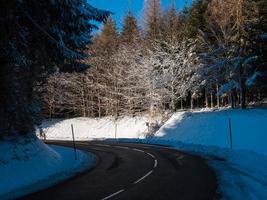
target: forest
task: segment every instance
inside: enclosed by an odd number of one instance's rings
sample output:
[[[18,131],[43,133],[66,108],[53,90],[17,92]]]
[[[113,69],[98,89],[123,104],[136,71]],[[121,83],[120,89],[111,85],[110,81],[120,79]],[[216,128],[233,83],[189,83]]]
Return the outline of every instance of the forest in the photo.
[[[118,30],[111,16],[107,19],[102,29],[93,36],[93,44],[88,46],[84,53],[89,55],[88,59],[84,59],[83,63],[90,66],[86,71],[72,73],[64,72],[53,73],[42,88],[42,110],[45,117],[76,117],[133,116],[151,112],[158,113],[173,112],[177,110],[200,108],[239,107],[244,109],[250,105],[260,105],[267,98],[267,89],[266,80],[267,70],[266,66],[267,60],[267,0],[198,0],[194,1],[190,7],[185,7],[181,10],[176,10],[174,3],[166,9],[161,8],[161,0],[150,0],[146,2],[142,20],[137,19],[130,10],[125,14],[122,30]]]
[[[151,113],[161,114],[178,110],[201,108],[207,107],[216,108],[222,107],[245,108],[252,105],[262,105],[267,96],[266,78],[267,70],[266,66],[267,58],[267,4],[266,0],[196,0],[189,6],[177,11],[174,3],[164,10],[160,0],[149,0],[145,1],[142,19],[137,18],[132,13],[130,8],[125,15],[122,29],[118,29],[109,11],[104,11],[93,7],[84,0],[72,1],[48,0],[38,1],[4,0],[0,2],[0,92],[0,138],[11,135],[26,135],[35,131],[36,125],[40,124],[43,118],[96,117],[112,116],[116,118],[122,116],[133,116]],[[104,23],[102,28],[93,35],[92,31],[97,28],[94,21]]]

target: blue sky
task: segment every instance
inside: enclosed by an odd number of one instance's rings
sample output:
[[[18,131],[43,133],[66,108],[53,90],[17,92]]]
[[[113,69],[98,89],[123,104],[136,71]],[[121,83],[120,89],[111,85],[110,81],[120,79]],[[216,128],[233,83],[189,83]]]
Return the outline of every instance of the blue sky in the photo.
[[[130,7],[131,10],[139,20],[140,21],[142,20],[142,16],[144,4],[144,0],[88,0],[89,4],[90,4],[95,7],[102,9],[108,10],[113,12],[113,19],[116,21],[118,28],[121,28],[124,15],[126,14]],[[175,4],[177,8],[178,9],[182,9],[184,6],[186,0],[175,0]],[[169,7],[171,4],[171,0],[161,0],[163,8]],[[193,0],[187,0],[188,4],[189,3]]]

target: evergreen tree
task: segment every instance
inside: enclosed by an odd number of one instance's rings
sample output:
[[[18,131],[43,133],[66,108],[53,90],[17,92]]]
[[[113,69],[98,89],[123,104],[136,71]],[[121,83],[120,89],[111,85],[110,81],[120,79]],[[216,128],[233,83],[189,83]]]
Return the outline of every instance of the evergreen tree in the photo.
[[[172,3],[171,7],[167,9],[163,12],[163,15],[161,19],[161,25],[162,39],[166,41],[173,41],[178,39],[178,34],[180,30],[179,29],[178,17],[176,12],[175,5],[176,4]]]
[[[102,56],[104,52],[107,53],[107,56],[111,54],[118,49],[118,44],[119,34],[117,30],[116,25],[112,18],[110,16],[106,22],[103,27],[100,34],[95,39],[96,45],[93,46],[95,47],[101,51],[100,54],[101,55],[102,53]]]
[[[187,20],[186,33],[187,31],[187,37],[192,38],[196,38],[200,30],[203,30],[206,24],[205,19],[205,13],[207,9],[208,3],[209,5],[210,0],[195,0],[189,10],[189,14]]]
[[[38,91],[35,90],[37,84],[40,84],[49,73],[57,68],[63,70],[79,70],[84,67],[81,61],[87,56],[83,52],[90,41],[90,35],[91,31],[95,26],[89,21],[93,20],[102,21],[110,14],[107,12],[101,11],[92,7],[84,0],[77,0],[62,1],[58,0],[50,1],[33,1],[5,0],[0,2],[0,46],[1,50],[0,57],[1,62],[0,81],[0,88],[1,92],[0,99],[0,132],[2,136],[20,134],[25,135],[34,131],[35,126],[38,122],[39,110]]]
[[[145,14],[144,12],[145,25],[146,37],[150,40],[155,40],[160,39],[161,36],[160,25],[162,14],[161,1],[159,0],[149,0],[145,1]]]
[[[141,39],[140,36],[141,38],[139,30],[137,23],[137,20],[133,14],[129,11],[124,19],[123,28],[121,35],[121,41],[124,43],[130,44],[136,42]]]

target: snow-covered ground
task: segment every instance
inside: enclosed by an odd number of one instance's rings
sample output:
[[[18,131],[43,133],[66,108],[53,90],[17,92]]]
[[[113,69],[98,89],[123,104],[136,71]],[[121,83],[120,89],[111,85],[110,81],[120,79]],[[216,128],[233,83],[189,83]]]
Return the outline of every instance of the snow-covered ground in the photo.
[[[267,199],[267,109],[234,110],[225,110],[210,112],[179,112],[174,114],[155,135],[154,139],[148,140],[144,140],[141,142],[165,145],[171,146],[173,148],[193,153],[193,154],[200,155],[208,160],[210,165],[216,170],[219,183],[219,193],[222,194],[222,199],[229,200],[263,200]],[[229,118],[231,119],[233,140],[233,150],[230,149],[229,128]]]
[[[234,110],[230,109],[230,110],[211,111],[183,112],[176,112],[155,135],[155,139],[183,142],[189,144],[196,144],[216,146],[226,148],[230,147],[230,139],[229,118],[231,122],[232,134],[233,150],[241,149],[254,151],[259,153],[263,153],[267,155],[267,109],[260,109]]]
[[[189,112],[180,112],[174,113],[170,119],[156,132],[155,137],[149,139],[145,139],[146,126],[147,118],[123,118],[117,122],[117,138],[131,138],[129,139],[121,139],[121,141],[139,142],[166,145],[176,149],[186,151],[206,158],[217,174],[219,183],[219,192],[224,200],[263,200],[267,199],[267,109],[254,109],[240,110],[224,109],[219,111],[204,110]],[[109,139],[115,137],[115,126],[114,122],[108,118],[98,119],[91,119],[79,118],[56,122],[55,120],[44,122],[43,127],[48,139],[71,139],[71,130],[70,125],[74,124],[75,133],[77,138],[81,140],[92,139]],[[233,150],[230,149],[229,118],[231,122],[233,141]]]
[[[80,151],[77,151],[77,160],[74,159],[74,153],[72,149],[53,145],[46,145],[41,141],[35,137],[29,138],[21,138],[17,139],[0,141],[0,199],[13,199],[18,197],[47,187],[72,176],[94,165],[95,161],[94,155]]]
[[[42,125],[42,127],[47,139],[64,140],[72,140],[71,124],[73,124],[75,137],[76,140],[83,140],[113,138],[144,138],[148,128],[145,123],[150,121],[147,117],[134,117],[136,118],[127,117],[121,118],[116,121],[113,118],[108,117],[99,119],[97,118],[93,119],[89,118],[78,118],[62,120],[46,120]]]

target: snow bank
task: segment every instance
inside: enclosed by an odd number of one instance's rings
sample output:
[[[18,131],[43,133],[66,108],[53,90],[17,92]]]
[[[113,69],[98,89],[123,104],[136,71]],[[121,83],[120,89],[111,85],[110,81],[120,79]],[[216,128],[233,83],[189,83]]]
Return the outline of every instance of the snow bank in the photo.
[[[156,137],[151,140],[144,140],[141,142],[156,144],[167,145],[179,150],[181,150],[205,157],[216,172],[219,181],[218,192],[222,195],[222,199],[229,200],[260,200],[267,199],[267,147],[266,143],[267,139],[267,109],[232,110],[228,110],[209,112],[187,112],[175,113],[156,134]],[[231,119],[233,136],[233,150],[229,150],[229,118]]]
[[[0,199],[13,199],[18,197],[47,187],[72,176],[79,172],[88,168],[94,164],[96,158],[92,155],[78,150],[78,158],[75,162],[73,150],[68,148],[53,145],[49,146],[44,144],[43,142],[36,138],[32,137],[33,138],[22,138],[14,140],[4,141],[0,141]]]
[[[233,148],[236,149],[244,149],[266,154],[267,154],[267,147],[266,143],[267,139],[267,109],[230,110],[226,110],[210,112],[176,112],[155,135],[157,139],[173,141],[180,141],[185,143],[207,145],[217,146],[227,148],[230,146],[229,127],[229,119],[231,119],[232,128]]]
[[[137,142],[165,145],[194,154],[199,155],[207,159],[209,163],[217,173],[219,184],[219,192],[224,200],[258,200],[267,199],[267,113],[267,109],[258,109],[238,110],[226,109],[216,111],[202,110],[191,112],[177,112],[156,132],[155,137],[148,139],[143,139],[147,130],[146,123],[148,118],[126,118],[120,119],[117,123],[117,138],[133,138],[131,139],[120,139],[120,141]],[[110,118],[96,119],[91,119],[79,118],[75,119],[54,121],[46,121],[43,126],[48,139],[71,139],[71,124],[74,124],[74,128],[76,136],[79,140],[106,138],[115,138],[115,123]],[[230,145],[229,134],[229,119],[231,119],[233,140],[233,150],[228,149]]]
[[[135,118],[126,117],[119,119],[116,121],[111,118],[107,117],[105,118],[96,119],[88,118],[78,118],[62,120],[48,120],[43,122],[42,127],[47,139],[56,140],[72,140],[71,124],[73,124],[75,136],[76,140],[85,140],[107,138],[145,138],[145,133],[148,129],[145,123],[149,121],[147,117],[133,117]]]
[[[202,157],[206,159],[211,167],[215,170],[218,180],[218,192],[221,196],[221,200],[240,200],[238,199],[247,200],[262,200],[267,199],[267,156],[250,151],[242,150],[232,150],[218,147],[214,146],[208,146],[192,144],[188,144],[172,140],[171,141],[165,140],[155,139],[157,140],[151,139],[153,140],[122,140],[125,142],[136,142],[150,144],[162,145],[182,151],[188,152]]]

